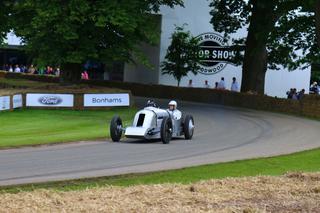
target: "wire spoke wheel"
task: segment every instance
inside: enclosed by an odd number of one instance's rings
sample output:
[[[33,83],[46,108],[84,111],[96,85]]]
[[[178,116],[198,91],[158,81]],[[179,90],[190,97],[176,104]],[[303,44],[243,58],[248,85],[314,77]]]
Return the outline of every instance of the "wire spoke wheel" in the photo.
[[[110,126],[110,135],[113,142],[119,142],[121,138],[122,134],[122,121],[120,117],[118,116],[114,116],[111,121]]]
[[[185,139],[188,140],[192,139],[194,132],[194,120],[192,116],[190,115],[186,115],[185,120],[184,118],[183,132],[184,130]]]
[[[161,139],[164,144],[168,144],[172,138],[172,122],[170,117],[167,117],[163,119],[161,126]]]

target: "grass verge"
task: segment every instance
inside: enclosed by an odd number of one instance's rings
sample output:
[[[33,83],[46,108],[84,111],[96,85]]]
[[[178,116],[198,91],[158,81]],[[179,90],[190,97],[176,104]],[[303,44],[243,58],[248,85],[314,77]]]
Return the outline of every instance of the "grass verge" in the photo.
[[[26,79],[12,79],[0,78],[0,84],[6,85],[7,87],[22,88],[31,88],[42,87],[56,85],[55,83],[40,82],[28,80]]]
[[[83,140],[89,140],[109,137],[109,122],[115,114],[121,115],[122,118],[125,125],[130,123],[135,113],[136,109],[132,108],[118,108],[109,110],[95,111],[51,110],[39,110],[35,109],[17,110],[10,112],[0,112],[0,149],[7,148],[11,148],[25,146],[37,145],[68,142]]]
[[[218,179],[229,177],[239,177],[265,175],[269,175],[273,176],[277,175],[281,175],[288,172],[315,172],[320,171],[320,149],[307,151],[284,156],[237,161],[228,163],[222,163],[189,168],[177,170],[142,174],[136,174],[108,177],[88,179],[46,183],[20,186],[6,187],[0,187],[0,193],[14,193],[22,191],[32,191],[36,189],[52,189],[61,191],[80,190],[97,187],[101,187],[109,185],[123,186],[127,186],[145,184],[178,183],[186,184],[196,182],[201,180]]]

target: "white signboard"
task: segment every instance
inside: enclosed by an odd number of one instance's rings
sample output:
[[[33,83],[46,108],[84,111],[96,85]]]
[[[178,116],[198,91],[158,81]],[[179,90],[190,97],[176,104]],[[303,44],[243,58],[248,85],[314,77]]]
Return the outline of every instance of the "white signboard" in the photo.
[[[13,98],[13,107],[14,109],[18,108],[22,108],[23,106],[23,98],[21,94],[16,94],[18,95],[14,95]]]
[[[0,97],[0,111],[6,110],[10,110],[10,96],[4,96]]]
[[[26,99],[26,106],[29,107],[73,107],[74,105],[74,95],[70,94],[27,94]]]
[[[130,99],[129,94],[125,94],[124,93],[120,94],[85,94],[84,97],[84,106],[87,107],[105,107],[124,106],[129,106],[130,104]]]

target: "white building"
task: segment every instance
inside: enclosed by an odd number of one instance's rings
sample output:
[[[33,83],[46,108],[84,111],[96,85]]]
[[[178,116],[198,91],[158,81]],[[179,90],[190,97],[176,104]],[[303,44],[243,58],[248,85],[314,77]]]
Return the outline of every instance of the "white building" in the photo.
[[[124,76],[124,80],[143,83],[149,83],[169,85],[177,85],[177,83],[172,76],[162,75],[159,66],[164,59],[167,49],[171,42],[170,38],[175,29],[175,26],[182,26],[183,24],[187,24],[186,29],[190,31],[194,37],[207,33],[215,33],[211,24],[209,23],[211,19],[210,13],[209,1],[205,0],[185,0],[185,7],[177,7],[173,9],[166,7],[161,7],[161,42],[159,47],[147,48],[145,49],[147,54],[155,66],[156,67],[154,71],[150,71],[142,66],[134,67],[126,64]],[[265,93],[270,96],[285,97],[287,91],[291,88],[304,89],[309,92],[309,87],[311,72],[311,68],[309,69],[292,71],[290,72],[284,69],[280,70],[268,70],[266,76]],[[181,86],[187,86],[189,79],[192,79],[194,87],[203,87],[205,80],[208,80],[211,87],[214,87],[214,83],[220,81],[221,77],[225,78],[227,89],[231,87],[232,78],[236,77],[238,82],[241,83],[242,71],[242,67],[224,63],[220,63],[215,66],[211,67],[211,74],[198,73],[197,75],[190,74],[181,80]],[[247,33],[245,28],[233,37],[245,37]],[[213,69],[215,68],[219,69],[219,66],[224,68],[218,71]],[[229,44],[221,44],[226,46]]]

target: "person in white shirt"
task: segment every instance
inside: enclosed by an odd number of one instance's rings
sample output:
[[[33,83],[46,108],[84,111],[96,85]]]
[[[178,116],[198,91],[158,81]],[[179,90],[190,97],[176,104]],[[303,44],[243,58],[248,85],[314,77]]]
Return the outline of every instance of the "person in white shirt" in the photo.
[[[239,92],[239,85],[235,77],[234,76],[232,80],[231,91],[235,92]]]
[[[217,89],[224,90],[226,89],[225,84],[224,77],[222,77],[220,82],[218,84]]]
[[[21,72],[21,70],[19,66],[17,64],[14,70],[14,72],[19,73]]]
[[[173,100],[169,102],[168,107],[168,111],[172,117],[172,119],[177,120],[181,119],[182,115],[181,110],[180,112],[177,108],[177,102]]]
[[[311,84],[310,89],[310,93],[313,94],[319,94],[319,87],[317,82],[313,82],[313,84]]]
[[[13,72],[13,68],[10,64],[9,72]]]

